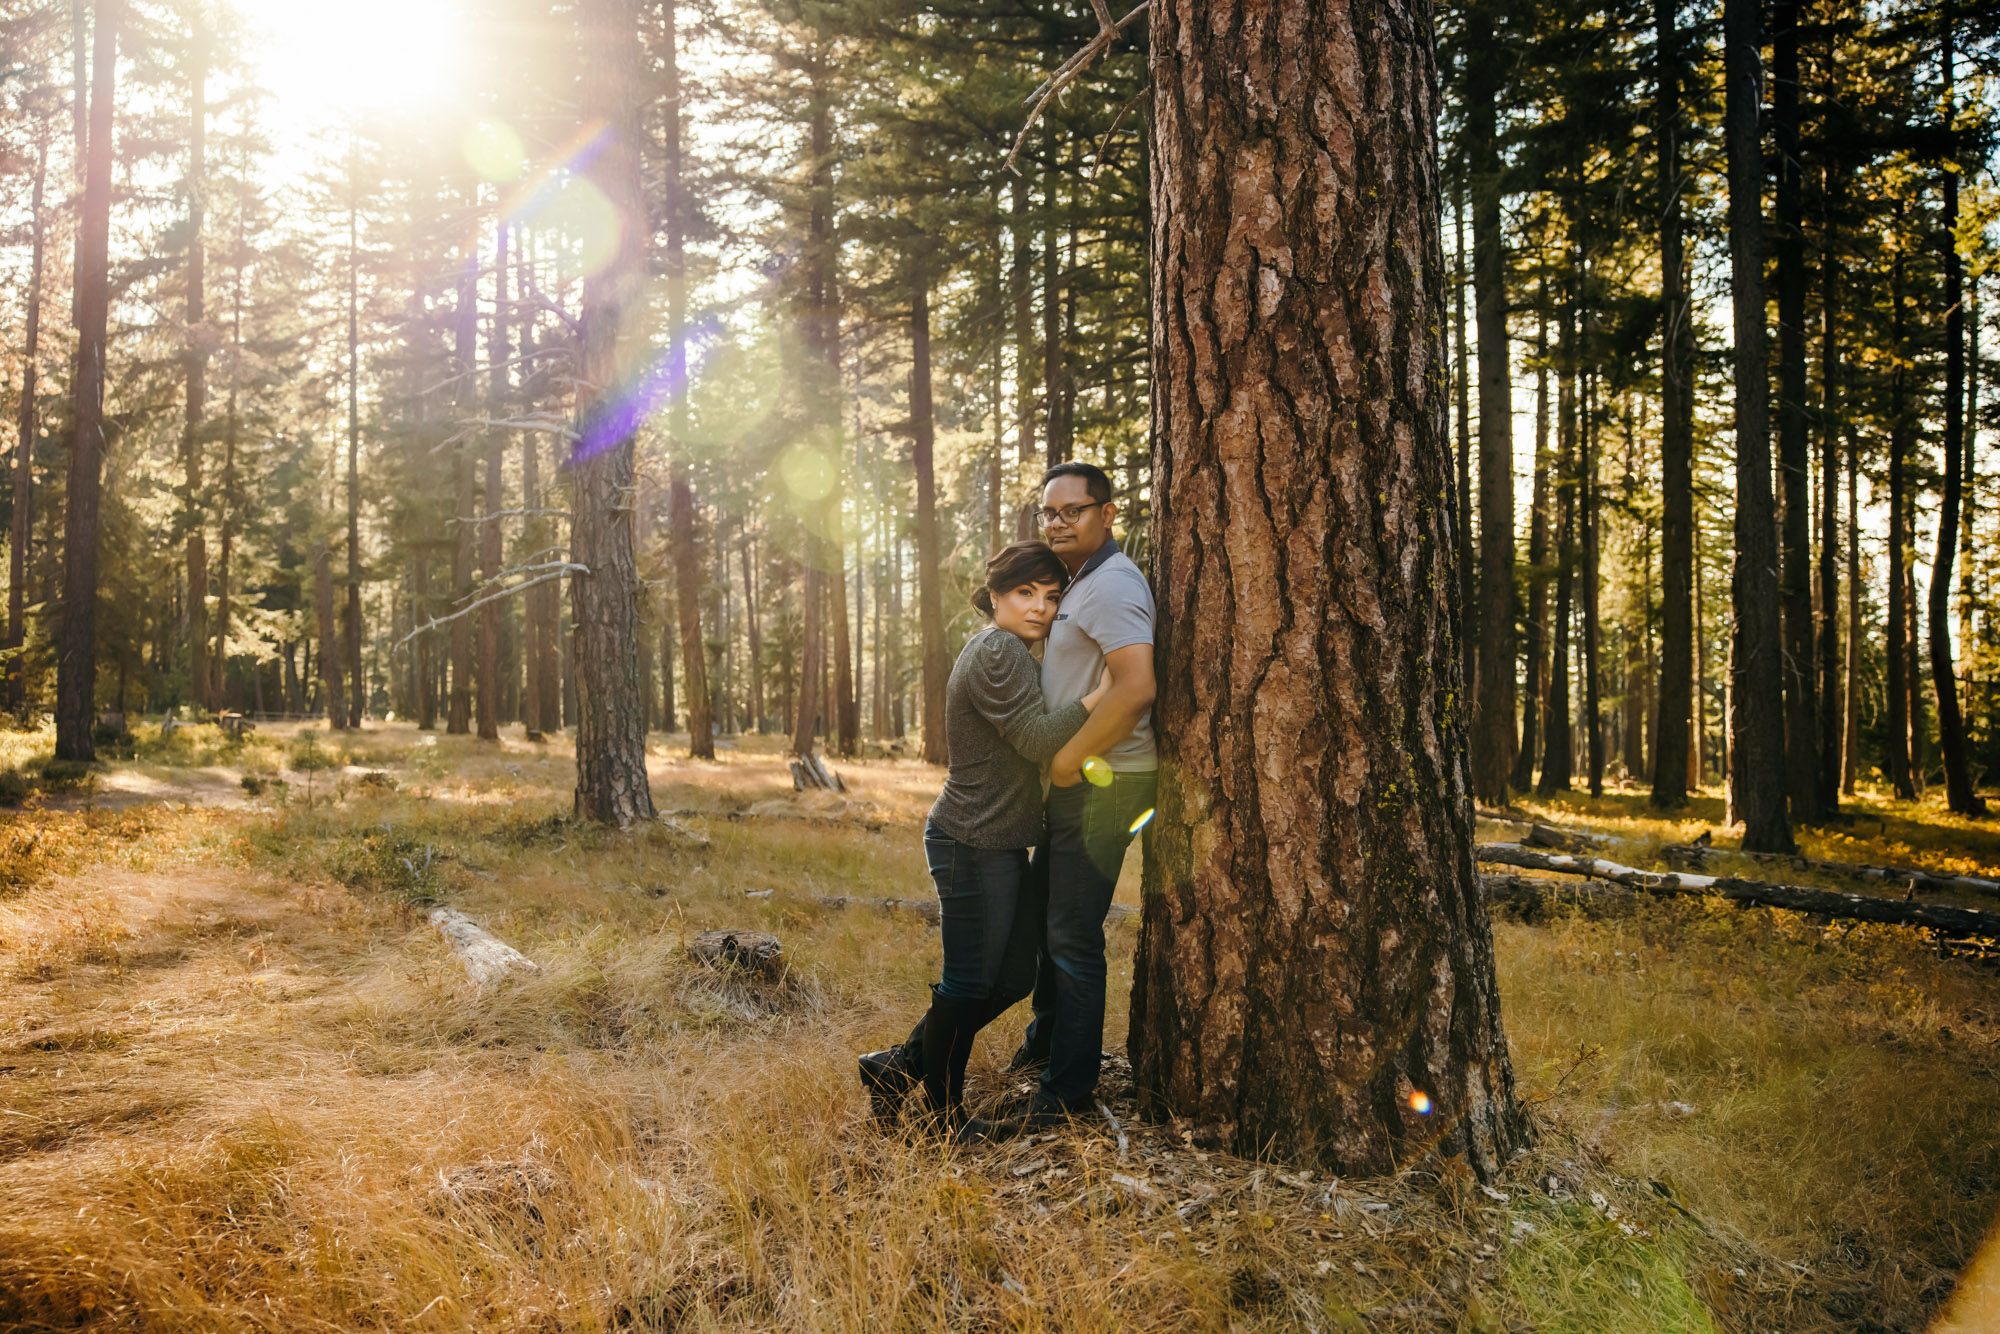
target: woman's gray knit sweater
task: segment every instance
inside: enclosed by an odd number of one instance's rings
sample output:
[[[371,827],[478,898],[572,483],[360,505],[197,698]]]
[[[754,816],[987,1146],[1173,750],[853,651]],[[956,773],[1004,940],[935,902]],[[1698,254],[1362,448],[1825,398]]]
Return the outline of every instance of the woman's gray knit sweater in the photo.
[[[987,849],[1024,848],[1041,842],[1043,798],[1040,770],[1082,726],[1089,712],[1079,701],[1050,712],[1040,687],[1040,665],[1018,635],[990,626],[972,636],[959,656],[948,681],[946,706],[949,776],[930,813],[930,821],[951,837],[970,846]]]

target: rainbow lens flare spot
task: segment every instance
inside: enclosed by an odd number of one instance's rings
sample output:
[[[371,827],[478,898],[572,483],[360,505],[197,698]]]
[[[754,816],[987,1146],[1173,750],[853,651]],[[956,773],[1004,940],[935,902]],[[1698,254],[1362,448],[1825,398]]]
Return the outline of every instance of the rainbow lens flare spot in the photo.
[[[1154,808],[1149,808],[1135,818],[1129,828],[1128,833],[1135,835],[1151,822],[1155,814]]]
[[[1432,1110],[1432,1102],[1428,1095],[1421,1091],[1414,1091],[1409,1095],[1408,1103],[1412,1110],[1421,1115],[1429,1115]]]
[[[1081,767],[1083,777],[1092,784],[1099,787],[1109,787],[1113,781],[1113,772],[1107,761],[1096,755],[1086,759]]]

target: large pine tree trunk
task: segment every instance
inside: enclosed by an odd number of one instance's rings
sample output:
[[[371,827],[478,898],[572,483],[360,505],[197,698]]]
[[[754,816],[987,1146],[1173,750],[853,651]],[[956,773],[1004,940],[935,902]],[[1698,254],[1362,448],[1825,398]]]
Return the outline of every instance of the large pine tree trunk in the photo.
[[[1958,250],[1959,175],[1955,161],[1944,174],[1944,215],[1940,236],[1944,273],[1946,380],[1944,400],[1943,472],[1935,554],[1928,593],[1928,647],[1932,681],[1937,703],[1939,739],[1949,808],[1960,815],[1984,815],[1987,806],[1974,789],[1964,723],[1960,708],[1950,632],[1949,606],[1958,537],[1964,477],[1965,332],[1962,260]],[[1953,20],[1946,18],[1943,61],[1947,126],[1955,100]]]
[[[1519,1139],[1486,910],[1473,869],[1472,814],[1454,608],[1444,318],[1446,273],[1438,231],[1433,50],[1428,12],[1389,2],[1361,12],[1320,0],[1270,10],[1211,0],[1156,0],[1152,11],[1155,580],[1159,603],[1161,780],[1132,1001],[1129,1051],[1147,1109],[1188,1117],[1201,1135],[1241,1152],[1310,1155],[1343,1172],[1382,1172],[1425,1156],[1461,1154],[1482,1177],[1498,1172]]]
[[[922,658],[922,713],[923,759],[936,765],[948,762],[945,728],[945,696],[950,663],[945,646],[940,587],[940,540],[933,459],[935,440],[933,403],[928,279],[919,264],[912,280],[912,368],[909,394],[914,445],[913,453],[917,495],[918,595]]]
[[[619,411],[617,392],[628,355],[619,344],[642,297],[645,272],[639,156],[638,0],[583,0],[578,9],[586,68],[583,120],[609,129],[585,171],[620,218],[618,246],[608,265],[585,280],[582,305],[578,443],[572,457],[571,559],[585,568],[570,580],[577,702],[575,811],[578,816],[625,828],[654,814],[646,767],[644,721],[636,654],[639,585],[633,530],[634,443],[630,419]]]
[[[1582,539],[1583,629],[1582,654],[1583,717],[1589,790],[1593,797],[1602,796],[1605,755],[1601,700],[1601,657],[1600,496],[1598,484],[1598,416],[1595,392],[1597,377],[1587,372],[1583,379],[1586,406],[1582,431],[1583,452],[1579,482],[1579,513]]]
[[[1651,801],[1659,810],[1679,809],[1687,799],[1693,710],[1693,578],[1694,552],[1692,317],[1686,286],[1683,238],[1682,178],[1679,157],[1682,60],[1677,22],[1678,0],[1654,0],[1657,72],[1656,130],[1662,287],[1661,560],[1661,651],[1658,738],[1653,767]]]
[[[1859,534],[1858,480],[1859,468],[1857,443],[1850,424],[1844,434],[1847,513],[1847,640],[1843,671],[1844,726],[1842,753],[1841,793],[1852,798],[1856,793],[1860,735],[1860,714],[1861,574]]]
[[[1559,315],[1560,369],[1558,388],[1556,485],[1557,489],[1556,590],[1548,696],[1545,712],[1542,769],[1535,791],[1543,797],[1571,789],[1573,766],[1570,654],[1576,558],[1575,545],[1577,431],[1574,382],[1576,343],[1573,310],[1566,287],[1563,306]]]
[[[68,760],[94,760],[93,742],[99,518],[105,440],[103,402],[105,384],[109,290],[108,253],[117,44],[124,9],[120,0],[95,0],[89,130],[75,266],[75,292],[78,344],[72,384],[72,442],[66,501],[61,627],[57,644],[56,757]]]
[[[1768,421],[1769,395],[1762,265],[1762,186],[1764,168],[1760,134],[1761,26],[1758,0],[1724,0],[1725,129],[1735,345],[1736,516],[1732,599],[1737,621],[1732,667],[1734,738],[1731,749],[1736,807],[1745,826],[1743,847],[1749,851],[1790,852],[1794,846],[1786,806],[1784,698],[1777,545]]]
[[[1465,198],[1463,161],[1454,195],[1454,376],[1457,417],[1456,484],[1454,491],[1454,527],[1461,619],[1461,673],[1467,683],[1477,683],[1478,564],[1473,545],[1473,501],[1471,456],[1469,340],[1466,312],[1466,294],[1472,278],[1466,267]]]
[[[1821,819],[1817,697],[1811,571],[1810,449],[1808,440],[1806,346],[1806,275],[1800,154],[1799,41],[1800,0],[1779,0],[1774,13],[1772,95],[1776,177],[1775,204],[1778,331],[1778,470],[1780,478],[1781,566],[1787,793],[1793,823],[1814,823]]]
[[[205,297],[206,132],[207,34],[197,18],[189,49],[189,85],[188,248],[185,272],[187,343],[184,353],[185,410],[182,436],[187,617],[189,654],[190,704],[197,710],[208,709],[208,576],[204,526],[202,434],[206,407],[207,332],[204,327]]]
[[[7,709],[19,718],[26,709],[25,623],[34,491],[34,451],[40,428],[37,401],[44,272],[48,219],[44,201],[50,132],[46,124],[38,128],[35,166],[30,198],[31,260],[24,321],[23,374],[19,403],[17,449],[14,463],[10,537],[9,594],[6,647],[12,652],[5,665]]]
[[[1478,340],[1480,442],[1477,683],[1472,714],[1472,763],[1475,796],[1485,803],[1505,805],[1515,742],[1514,514],[1512,415],[1508,306],[1501,213],[1502,189],[1497,123],[1501,57],[1487,5],[1474,4],[1467,11],[1466,125],[1473,225],[1473,270]]]

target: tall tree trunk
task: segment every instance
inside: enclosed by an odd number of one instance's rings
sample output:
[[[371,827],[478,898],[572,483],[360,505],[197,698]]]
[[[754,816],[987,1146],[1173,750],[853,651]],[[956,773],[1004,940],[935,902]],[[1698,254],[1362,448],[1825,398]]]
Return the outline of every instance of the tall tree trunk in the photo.
[[[1844,725],[1842,752],[1841,794],[1848,797],[1855,796],[1860,737],[1860,646],[1862,635],[1860,540],[1858,496],[1858,454],[1857,443],[1850,423],[1844,432],[1847,511],[1847,637],[1843,681]]]
[[[767,730],[767,722],[763,674],[763,649],[750,538],[745,538],[739,548],[744,586],[749,663],[748,683],[751,724],[759,734]]]
[[[314,575],[314,604],[319,638],[317,657],[328,726],[330,730],[341,730],[347,725],[341,662],[336,636],[330,550],[324,541],[315,544],[312,555]]]
[[[1577,503],[1576,461],[1578,454],[1575,382],[1576,348],[1574,309],[1566,285],[1559,321],[1560,352],[1557,421],[1557,582],[1550,667],[1551,673],[1545,717],[1542,768],[1536,794],[1545,797],[1571,788],[1573,769],[1572,727],[1570,693],[1570,653],[1576,556],[1574,539]]]
[[[1602,796],[1605,756],[1601,700],[1601,606],[1598,453],[1599,414],[1596,399],[1597,376],[1587,371],[1583,378],[1585,408],[1581,436],[1583,450],[1579,482],[1579,511],[1582,533],[1583,621],[1583,664],[1584,724],[1589,790],[1593,797]]]
[[[1057,129],[1053,118],[1043,119],[1046,156],[1043,166],[1043,204],[1044,212],[1042,300],[1044,372],[1043,393],[1045,429],[1045,462],[1051,466],[1069,459],[1071,444],[1068,422],[1064,419],[1066,366],[1062,324],[1058,191],[1060,172],[1057,150]],[[927,734],[926,752],[931,745]]]
[[[1832,218],[1838,217],[1838,168],[1830,165],[1826,173],[1829,223],[1821,247],[1821,372],[1819,614],[1818,620],[1819,804],[1823,818],[1836,815],[1845,772],[1841,615],[1839,603],[1839,514],[1840,470],[1839,455],[1842,367],[1839,343],[1840,280]],[[1856,635],[1859,628],[1850,624],[1848,636]]]
[[[418,729],[425,731],[433,730],[436,725],[436,702],[434,662],[435,636],[434,631],[426,630],[416,635],[412,661],[414,678],[413,683]],[[412,624],[420,624],[433,619],[434,609],[430,585],[430,553],[419,545],[412,555]]]
[[[945,696],[950,664],[945,645],[939,583],[941,550],[934,475],[934,423],[930,334],[929,280],[920,262],[913,267],[911,300],[912,364],[909,396],[914,444],[913,453],[917,495],[918,595],[923,671],[922,724],[924,760],[939,765],[949,762],[945,729]]]
[[[810,557],[803,564],[801,603],[802,621],[800,684],[793,722],[792,752],[802,757],[811,755],[822,705],[821,684],[824,673],[824,635],[822,611],[824,602],[824,575],[817,560]],[[809,536],[807,546],[814,544]]]
[[[550,725],[543,711],[543,684],[545,623],[542,614],[541,584],[528,589],[524,595],[522,721],[528,740],[537,740]],[[544,504],[539,475],[539,448],[536,431],[522,432],[521,447],[522,492],[524,513],[521,548],[536,563],[547,558],[541,554],[547,547],[548,524],[538,511]],[[671,677],[671,659],[663,659],[669,681]]]
[[[476,411],[479,394],[477,370],[477,288],[478,254],[475,242],[469,245],[461,266],[456,293],[454,358],[459,418],[452,432],[460,438],[450,448],[455,517],[451,559],[451,603],[453,613],[460,613],[473,601],[473,554],[477,519],[470,419]],[[473,619],[461,613],[450,622],[450,685],[447,734],[470,733],[473,690]]]
[[[1473,230],[1473,274],[1478,342],[1480,436],[1477,683],[1473,705],[1472,768],[1475,798],[1494,805],[1506,804],[1515,740],[1514,513],[1512,415],[1508,307],[1501,214],[1502,186],[1497,127],[1501,56],[1487,6],[1474,4],[1465,12],[1468,26],[1465,116]]]
[[[240,432],[240,369],[243,363],[243,317],[246,300],[247,210],[239,208],[236,217],[234,261],[232,266],[229,370],[224,426],[224,458],[217,506],[220,522],[218,559],[215,567],[216,613],[209,694],[213,708],[225,707],[224,685],[233,615],[232,582],[234,552],[240,494],[237,461]]]
[[[1802,0],[1777,0],[1773,23],[1772,120],[1776,153],[1775,219],[1779,395],[1777,411],[1782,616],[1787,792],[1792,823],[1816,823],[1822,815],[1811,565],[1810,452],[1807,415],[1806,318],[1806,275],[1800,143],[1799,34]]]
[[[40,331],[48,218],[44,202],[49,143],[49,126],[38,126],[35,167],[30,200],[31,258],[29,283],[25,295],[23,375],[19,405],[17,450],[14,462],[10,544],[10,576],[6,647],[12,652],[5,666],[7,709],[18,718],[26,713],[25,621],[34,495],[34,452],[40,429],[37,398],[39,379]]]
[[[1466,314],[1466,293],[1472,279],[1466,265],[1464,165],[1462,161],[1454,196],[1454,377],[1457,417],[1456,484],[1454,491],[1454,521],[1461,621],[1460,645],[1462,679],[1477,684],[1478,625],[1480,612],[1477,594],[1477,560],[1474,552],[1472,515],[1474,510],[1471,457],[1469,342]]]
[[[1891,277],[1893,368],[1891,372],[1891,416],[1887,470],[1888,478],[1887,675],[1887,774],[1894,796],[1911,801],[1916,795],[1912,769],[1909,672],[1911,655],[1909,643],[1910,620],[1904,571],[1909,546],[1906,465],[1910,448],[1906,382],[1907,346],[1905,324],[1904,265],[1899,228]]]
[[[1338,1172],[1381,1173],[1436,1152],[1493,1176],[1521,1140],[1495,982],[1490,926],[1473,867],[1469,765],[1453,613],[1444,263],[1437,226],[1433,49],[1428,13],[1390,3],[1363,16],[1314,0],[1269,13],[1220,0],[1156,0],[1152,11],[1154,579],[1160,606],[1160,784],[1133,987],[1129,1049],[1145,1109],[1187,1117],[1203,1137],[1243,1153],[1311,1154]],[[1373,163],[1373,192],[1347,189]]]
[[[108,252],[118,34],[123,17],[122,0],[95,0],[88,146],[75,264],[75,278],[78,342],[72,392],[73,435],[66,501],[61,631],[58,643],[55,755],[62,760],[93,761],[93,738],[100,495],[105,438],[103,403],[109,296]]]
[[[358,399],[359,364],[358,349],[358,275],[359,271],[358,216],[359,194],[358,149],[351,140],[348,225],[347,322],[347,389],[346,562],[347,568],[344,634],[352,696],[348,722],[357,728],[368,707],[368,691],[362,663],[363,614],[362,609],[362,571],[359,534],[359,494],[358,461],[360,438]]]
[[[1950,632],[1950,598],[1959,532],[1964,468],[1965,333],[1962,262],[1956,232],[1959,216],[1959,173],[1954,160],[1943,174],[1944,212],[1940,243],[1943,251],[1946,361],[1943,448],[1944,467],[1935,553],[1928,593],[1928,645],[1932,681],[1937,705],[1939,738],[1949,808],[1960,815],[1984,815],[1987,806],[1974,789],[1964,723],[1961,713]],[[1950,131],[1955,100],[1955,58],[1953,20],[1946,16],[1943,47],[1945,127]]]
[[[502,566],[503,540],[501,514],[506,509],[501,460],[506,441],[499,427],[480,433],[485,443],[481,522],[479,533],[482,596],[493,596]],[[505,418],[511,350],[508,326],[508,229],[503,220],[496,237],[495,302],[488,343],[487,416],[496,421]],[[501,603],[496,597],[480,609],[477,654],[478,695],[476,725],[480,739],[499,740],[500,632]],[[642,672],[642,700],[651,698]]]
[[[1538,314],[1534,464],[1528,559],[1530,586],[1525,653],[1526,674],[1523,691],[1521,737],[1509,786],[1524,793],[1533,786],[1546,688],[1549,605],[1546,567],[1549,559],[1550,519],[1550,416],[1546,313]],[[1542,299],[1546,305],[1546,284]]]
[[[1736,803],[1745,827],[1743,846],[1747,851],[1790,852],[1794,846],[1786,805],[1784,691],[1775,522],[1768,420],[1769,393],[1762,264],[1761,27],[1760,0],[1724,0],[1725,127],[1735,348],[1736,517],[1732,601],[1736,616],[1735,649],[1731,664],[1735,735],[1731,749]]]
[[[1036,461],[1035,413],[1039,386],[1036,378],[1028,373],[1036,352],[1033,318],[1033,259],[1035,231],[1031,216],[1029,182],[1025,173],[1019,173],[1010,181],[1010,253],[1009,286],[1012,303],[1012,328],[1014,344],[1015,414],[1015,440],[1018,463],[1025,469]],[[1031,540],[1035,535],[1032,512],[1040,504],[1038,491],[1034,500],[1023,502],[1017,514],[1016,539]]]
[[[579,438],[572,457],[571,558],[585,569],[570,581],[577,700],[576,815],[623,828],[652,816],[636,650],[639,586],[633,529],[634,445],[631,422],[619,412],[617,389],[629,364],[619,341],[643,297],[645,266],[639,155],[641,81],[638,66],[638,0],[582,0],[579,7],[586,69],[583,119],[609,128],[585,171],[619,219],[617,246],[607,265],[584,281],[581,316]]]
[[[691,758],[714,759],[713,715],[700,610],[702,587],[701,564],[696,548],[694,505],[689,478],[690,418],[686,393],[676,393],[670,417],[671,458],[669,488],[669,525],[687,708]],[[688,209],[684,175],[681,77],[678,65],[677,0],[662,0],[663,33],[662,50],[665,176],[666,271],[670,383],[684,386],[687,381],[687,284],[685,242]]]
[[[206,691],[209,682],[207,605],[208,579],[203,496],[203,431],[206,402],[207,334],[205,328],[205,221],[207,197],[206,160],[206,89],[209,53],[206,28],[198,17],[190,37],[189,70],[188,248],[185,271],[186,291],[185,408],[182,444],[187,615],[191,704],[198,711],[211,707]]]
[[[1687,799],[1694,706],[1693,657],[1694,549],[1692,319],[1685,274],[1682,186],[1679,146],[1682,127],[1681,82],[1684,67],[1677,21],[1679,0],[1654,0],[1657,71],[1656,137],[1660,210],[1661,320],[1662,333],[1661,420],[1661,635],[1658,742],[1654,757],[1651,803],[1660,810],[1678,810]]]

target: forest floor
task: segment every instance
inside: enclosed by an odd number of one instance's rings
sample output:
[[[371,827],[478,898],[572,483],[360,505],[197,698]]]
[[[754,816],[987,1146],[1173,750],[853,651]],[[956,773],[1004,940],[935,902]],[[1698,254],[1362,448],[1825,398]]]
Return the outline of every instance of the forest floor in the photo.
[[[47,734],[0,734],[0,761],[47,790],[0,819],[0,1327],[185,1329],[724,1329],[1920,1331],[1940,1316],[2000,1204],[2000,975],[1899,928],[1831,924],[1709,900],[1643,898],[1619,915],[1495,923],[1505,1021],[1538,1140],[1492,1188],[1445,1162],[1370,1181],[1224,1157],[1135,1118],[1123,1060],[1108,1064],[1106,1119],[1051,1136],[960,1152],[876,1128],[854,1077],[853,1055],[904,1033],[937,970],[937,934],[916,914],[827,903],[838,896],[928,898],[918,828],[940,773],[913,761],[840,762],[850,793],[794,796],[776,738],[749,738],[707,763],[657,737],[651,760],[656,802],[675,822],[619,835],[567,821],[573,770],[565,744],[434,736],[391,724],[342,738],[271,725],[239,744],[194,727],[161,742],[150,724],[132,755],[88,774],[45,768]],[[1807,840],[1821,856],[1968,871],[2000,868],[2000,828],[1949,821],[1938,807],[1861,799],[1857,822]],[[1651,845],[1689,838],[1721,815],[1711,798],[1680,823],[1650,818],[1639,793],[1529,805],[1528,812]],[[536,968],[478,990],[421,911],[434,902],[459,909],[534,959]],[[789,968],[776,982],[708,971],[682,947],[706,928],[768,929],[783,938]],[[1019,1015],[1000,1020],[974,1056],[975,1099],[1016,1093],[1003,1071]],[[1121,1049],[1135,927],[1114,920],[1108,1045]],[[1995,1309],[1966,1293],[1945,1322],[1970,1331]],[[1137,904],[1136,853],[1118,899]]]

